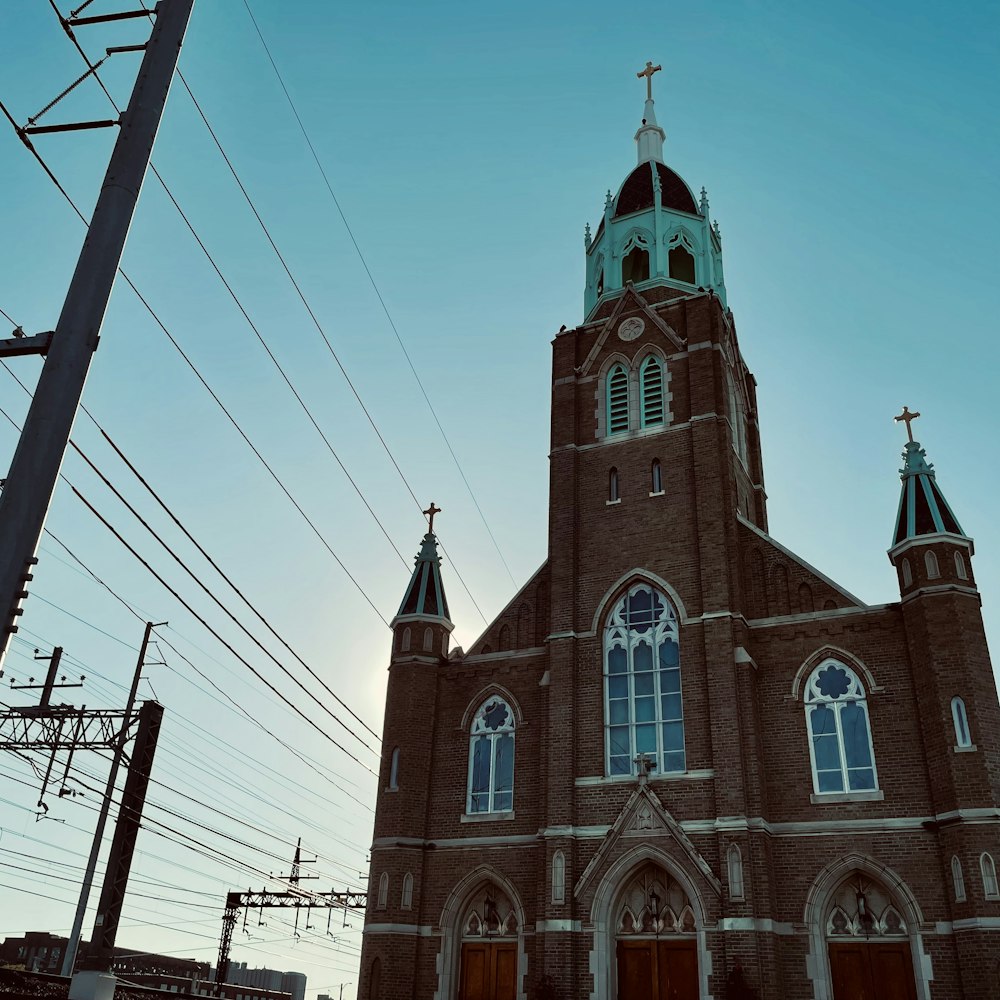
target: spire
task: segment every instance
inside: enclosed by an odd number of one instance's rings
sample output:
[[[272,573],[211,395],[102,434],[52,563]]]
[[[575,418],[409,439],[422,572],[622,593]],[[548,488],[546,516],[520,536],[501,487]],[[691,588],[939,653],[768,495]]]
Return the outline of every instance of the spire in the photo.
[[[644,108],[642,124],[635,134],[639,164],[649,161],[663,163],[663,143],[665,139],[665,131],[657,124],[652,93],[652,78],[654,73],[663,70],[661,65],[653,66],[652,61],[647,61],[645,69],[637,73],[637,78],[646,78],[647,88],[647,95]]]
[[[423,512],[429,515],[429,529],[423,538],[421,547],[415,561],[415,567],[396,618],[411,617],[423,619],[436,619],[451,626],[450,615],[440,572],[440,558],[438,554],[436,537],[433,532],[433,518],[441,510],[432,503],[429,509]]]
[[[918,441],[913,440],[911,424],[912,420],[921,415],[904,408],[903,412],[893,420],[906,423],[908,436],[902,455],[904,464],[900,472],[902,487],[894,537],[893,546],[917,537],[945,533],[967,537],[953,513],[937,483],[933,465],[926,461],[926,453]]]

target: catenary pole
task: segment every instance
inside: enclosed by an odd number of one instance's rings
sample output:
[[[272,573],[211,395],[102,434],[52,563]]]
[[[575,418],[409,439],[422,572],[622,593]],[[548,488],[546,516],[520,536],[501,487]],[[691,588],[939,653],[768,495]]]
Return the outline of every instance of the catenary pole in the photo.
[[[122,730],[114,750],[105,790],[76,910],[72,929],[63,958],[61,976],[72,976],[81,937],[83,923],[88,903],[112,798],[122,757],[129,733],[137,691],[152,630],[156,626],[151,622],[147,622],[126,706]]]
[[[80,253],[0,500],[0,662],[16,628],[37,548],[100,331],[193,6],[194,0],[159,0],[154,25],[126,111],[120,119],[120,129],[91,222]]]

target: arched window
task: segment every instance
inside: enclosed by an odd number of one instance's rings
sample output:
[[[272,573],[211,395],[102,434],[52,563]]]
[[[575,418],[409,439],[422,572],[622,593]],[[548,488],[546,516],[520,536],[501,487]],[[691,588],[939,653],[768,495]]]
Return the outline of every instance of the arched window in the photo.
[[[733,447],[741,459],[745,462],[747,458],[747,444],[746,417],[742,402],[742,398],[732,373],[727,366],[726,371],[728,413]]]
[[[552,902],[555,904],[561,904],[565,902],[565,869],[566,867],[565,856],[562,850],[558,850],[553,854],[552,867]]]
[[[622,286],[630,281],[636,284],[649,279],[650,272],[649,252],[636,244],[622,259]]]
[[[413,877],[411,873],[407,872],[404,876],[402,884],[401,901],[401,909],[408,910],[412,909],[413,882]]]
[[[662,475],[661,464],[658,459],[654,459],[651,464],[651,485],[650,492],[654,494],[658,494],[663,492]]]
[[[513,801],[515,720],[512,710],[501,697],[488,698],[476,713],[471,727],[467,810],[469,814],[512,811]]]
[[[731,844],[727,852],[727,861],[730,898],[739,899],[744,898],[743,871],[743,862],[741,850],[737,844]]]
[[[940,574],[939,563],[936,555],[933,550],[928,550],[925,554],[925,562],[927,577],[930,579],[940,578]]]
[[[1000,886],[998,886],[997,874],[994,860],[988,852],[984,852],[980,858],[980,864],[985,897],[989,900],[1000,899]]]
[[[604,654],[606,713],[606,766],[608,775],[635,774],[637,754],[646,754],[658,773],[683,772],[686,768],[677,618],[673,607],[664,595],[645,584],[636,584],[619,600],[606,621],[604,632]]]
[[[423,638],[423,651],[432,651],[433,647],[433,631],[429,626],[425,628]]]
[[[602,267],[598,273],[596,284],[596,293],[599,298],[604,292],[604,271]]]
[[[811,673],[805,688],[805,709],[815,792],[819,794],[876,790],[877,776],[864,687],[855,673],[848,666],[828,658]]]
[[[670,278],[691,284],[695,284],[695,258],[684,246],[678,245],[669,250],[668,254],[669,274]]]
[[[955,731],[956,747],[961,748],[967,748],[972,746],[972,742],[964,700],[956,695],[951,702],[951,707]]]
[[[957,578],[964,580],[968,580],[968,574],[966,564],[963,555],[956,551],[954,554],[954,559],[955,571]]]
[[[907,587],[912,584],[912,572],[910,563],[908,559],[904,558],[901,564],[901,569],[903,585]]]
[[[951,867],[953,884],[955,901],[962,902],[966,900],[966,894],[963,871],[960,861],[957,856],[953,856],[951,860]]]
[[[607,405],[607,427],[609,435],[629,430],[629,384],[628,373],[624,365],[616,364],[608,374],[606,383]]]
[[[640,365],[640,406],[641,426],[646,427],[664,424],[663,376],[663,366],[661,360],[655,356],[650,356]]]
[[[406,652],[410,650],[411,642],[411,631],[408,626],[402,631],[401,646],[401,651]]]
[[[380,875],[377,902],[377,908],[382,909],[386,908],[388,895],[389,881],[388,873],[384,872]]]
[[[505,651],[512,648],[512,635],[510,625],[504,624],[500,630],[498,640],[498,651]]]
[[[398,745],[392,750],[390,765],[390,770],[388,787],[391,789],[398,789],[399,749]]]
[[[372,963],[369,978],[369,983],[368,994],[369,1000],[379,1000],[381,993],[380,985],[381,971],[381,965],[380,958],[376,957]]]
[[[608,485],[608,502],[615,503],[620,500],[619,483],[619,478],[617,468],[613,467],[609,470]]]

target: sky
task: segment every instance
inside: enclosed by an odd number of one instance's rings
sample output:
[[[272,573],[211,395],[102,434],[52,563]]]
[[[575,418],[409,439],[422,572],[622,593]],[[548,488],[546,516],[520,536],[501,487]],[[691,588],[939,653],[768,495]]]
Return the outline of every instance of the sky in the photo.
[[[994,518],[1000,470],[989,454],[998,354],[993,271],[998,254],[1000,138],[995,110],[1000,21],[995,5],[910,3],[669,2],[621,11],[591,2],[488,5],[248,1],[331,186],[313,158],[242,0],[199,0],[181,56],[180,68],[309,305],[314,323],[182,85],[174,83],[152,161],[327,439],[318,434],[155,176],[147,177],[123,259],[124,270],[357,583],[352,581],[285,495],[126,284],[116,283],[83,401],[115,443],[296,654],[377,734],[381,728],[391,621],[424,529],[420,508],[435,500],[456,643],[468,647],[546,557],[549,346],[558,327],[582,321],[584,229],[633,167],[647,58],[664,65],[653,86],[668,164],[708,197],[722,231],[728,293],[746,359],[757,380],[771,534],[868,603],[899,597],[887,552],[896,511],[903,430],[890,419],[905,404],[923,414],[913,427],[961,524],[976,541],[975,569],[992,649],[1000,633],[1000,534]],[[60,483],[51,507],[31,595],[4,667],[17,686],[44,671],[32,652],[63,645],[68,675],[88,678],[65,698],[90,707],[121,706],[146,619],[162,623],[139,693],[166,705],[164,729],[118,943],[214,962],[225,893],[285,872],[299,836],[324,889],[363,886],[375,796],[378,740],[342,709],[228,588],[130,472],[83,413],[73,439],[204,583],[205,590],[147,533],[76,453],[62,470],[193,610],[186,609]],[[74,796],[48,795],[46,819],[35,817],[39,781],[27,761],[0,759],[0,935],[69,930],[84,857],[107,764],[96,755],[75,760]],[[29,333],[53,329],[84,234],[79,220],[10,129],[0,127],[0,307]],[[309,991],[355,996],[361,919],[318,919],[296,939],[284,915],[252,914],[235,936],[234,960],[307,973]],[[47,4],[5,4],[0,12],[0,98],[23,123],[85,68]],[[37,137],[35,146],[86,216],[91,213],[115,135],[108,130]],[[85,81],[42,122],[106,118],[110,107],[94,81]],[[78,29],[87,53],[144,39],[143,21]],[[127,101],[138,57],[114,55],[100,73],[118,103]],[[28,396],[0,369],[0,406],[19,424]],[[211,593],[323,703],[310,700],[213,601]],[[304,722],[198,621],[200,617],[314,723]],[[12,456],[17,432],[0,416],[0,466]],[[9,362],[30,389],[38,375],[37,357]],[[88,15],[129,6],[97,0]]]

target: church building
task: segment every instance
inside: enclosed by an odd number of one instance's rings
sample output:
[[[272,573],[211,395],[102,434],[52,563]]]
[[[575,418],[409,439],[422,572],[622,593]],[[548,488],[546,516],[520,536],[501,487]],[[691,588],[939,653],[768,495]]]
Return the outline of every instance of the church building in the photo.
[[[665,163],[647,63],[637,165],[607,200],[594,233],[587,229],[583,323],[553,338],[548,554],[541,566],[470,649],[450,648],[451,623],[432,518],[393,627],[359,996],[364,1000],[992,1000],[1000,996],[1000,713],[973,567],[974,547],[917,440],[906,408],[901,497],[888,548],[900,592],[869,606],[783,545],[768,521],[754,379],[743,356],[724,283],[721,235],[707,202]]]

